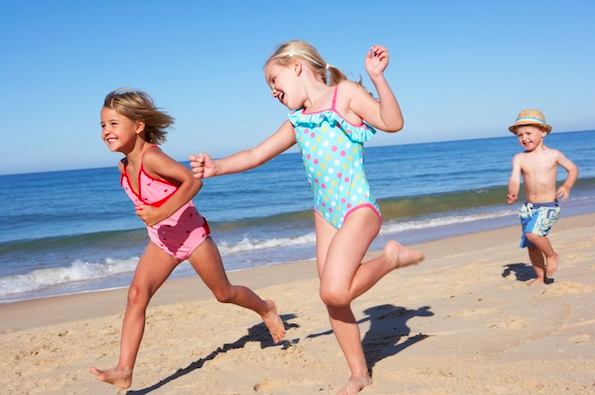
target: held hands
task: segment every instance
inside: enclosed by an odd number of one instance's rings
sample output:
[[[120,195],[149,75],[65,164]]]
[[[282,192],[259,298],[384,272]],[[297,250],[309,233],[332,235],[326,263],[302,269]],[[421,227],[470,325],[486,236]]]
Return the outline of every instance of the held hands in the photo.
[[[370,50],[367,54],[365,61],[365,67],[366,71],[370,76],[372,78],[376,76],[380,76],[387,67],[389,62],[389,58],[388,49],[382,46],[376,46],[372,46]]]
[[[216,169],[215,162],[210,155],[203,153],[197,154],[199,155],[189,157],[190,165],[194,178],[199,179],[212,177],[212,176],[216,175]]]

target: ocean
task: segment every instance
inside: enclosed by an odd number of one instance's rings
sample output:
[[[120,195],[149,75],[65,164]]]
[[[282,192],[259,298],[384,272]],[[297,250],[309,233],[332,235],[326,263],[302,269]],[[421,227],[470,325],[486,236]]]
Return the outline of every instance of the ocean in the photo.
[[[148,241],[144,225],[134,214],[133,205],[119,185],[118,158],[114,156],[114,167],[0,176],[0,199],[5,207],[0,218],[0,304],[30,299],[124,287],[129,285],[137,262]],[[513,155],[521,150],[516,138],[511,135],[506,137],[365,148],[365,167],[373,193],[378,200],[383,216],[382,230],[370,249],[380,249],[388,239],[395,239],[405,245],[518,224],[516,213],[523,196],[513,207],[506,204],[507,187]],[[286,153],[256,169],[243,173],[208,179],[194,201],[201,214],[208,219],[213,237],[221,252],[226,270],[232,271],[315,258],[312,200],[299,153]],[[562,204],[562,217],[595,212],[595,131],[551,133],[545,140],[547,146],[560,150],[580,168],[580,175],[568,201]],[[190,265],[183,261],[172,274],[172,278],[196,275]],[[563,180],[567,173],[560,168],[558,180]],[[518,248],[516,239],[510,241],[510,248]]]

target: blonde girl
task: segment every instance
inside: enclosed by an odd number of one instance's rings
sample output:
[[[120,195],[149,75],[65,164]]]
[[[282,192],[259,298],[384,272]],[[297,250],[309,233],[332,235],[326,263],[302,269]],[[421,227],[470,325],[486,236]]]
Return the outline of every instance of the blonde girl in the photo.
[[[351,374],[346,384],[339,390],[338,394],[354,394],[372,382],[367,368],[358,326],[350,305],[353,300],[364,293],[393,269],[417,263],[423,259],[423,253],[403,247],[395,241],[388,242],[381,257],[362,263],[362,259],[381,228],[380,210],[370,191],[363,167],[363,143],[375,134],[375,128],[397,133],[404,125],[399,105],[383,74],[389,62],[388,50],[381,46],[373,46],[365,59],[365,68],[378,94],[379,100],[374,99],[361,85],[348,80],[341,71],[325,62],[314,47],[304,41],[290,41],[279,46],[264,66],[265,80],[272,90],[272,96],[291,111],[289,117],[276,132],[256,147],[214,161],[207,153],[189,157],[194,174],[198,179],[245,171],[264,163],[297,143],[301,152],[307,177],[312,189],[314,200],[317,266],[320,280],[320,296],[327,308],[333,331],[346,358]]]

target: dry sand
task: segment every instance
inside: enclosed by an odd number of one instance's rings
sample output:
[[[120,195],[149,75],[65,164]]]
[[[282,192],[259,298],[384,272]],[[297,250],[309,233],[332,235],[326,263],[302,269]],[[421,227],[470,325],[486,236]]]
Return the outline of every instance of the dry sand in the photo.
[[[525,285],[532,273],[526,252],[518,248],[519,227],[513,227],[435,241],[414,246],[424,251],[427,258],[421,265],[394,271],[353,304],[374,382],[361,394],[595,394],[595,213],[560,219],[549,236],[562,261],[551,285]],[[286,340],[275,346],[256,314],[238,307],[216,303],[198,277],[168,281],[155,297],[149,310],[147,327],[139,355],[132,387],[127,392],[99,382],[87,370],[87,366],[113,367],[117,361],[126,290],[115,290],[29,301],[0,306],[0,394],[80,394],[178,395],[187,394],[231,395],[258,394],[334,394],[350,375],[330,328],[324,308],[318,298],[315,262],[301,262],[231,273],[232,282],[252,286],[262,297],[275,299],[288,328]]]

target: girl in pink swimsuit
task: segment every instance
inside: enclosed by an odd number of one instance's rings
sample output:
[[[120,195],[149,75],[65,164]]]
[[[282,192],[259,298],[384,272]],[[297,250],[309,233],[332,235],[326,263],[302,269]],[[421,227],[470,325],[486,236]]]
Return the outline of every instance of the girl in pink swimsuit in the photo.
[[[361,342],[360,332],[350,305],[353,300],[367,291],[384,276],[394,269],[417,263],[423,259],[423,253],[403,247],[394,240],[384,246],[384,255],[363,263],[364,255],[381,228],[380,210],[370,191],[363,167],[363,143],[373,136],[376,128],[389,132],[399,131],[404,126],[400,107],[383,74],[389,62],[388,50],[381,46],[373,46],[365,59],[366,70],[380,98],[375,99],[360,85],[347,79],[341,71],[325,62],[316,49],[304,41],[291,41],[279,46],[265,66],[265,78],[272,90],[272,95],[290,110],[289,119],[271,136],[258,146],[215,161],[205,153],[190,157],[195,177],[203,178],[248,170],[265,162],[296,144],[300,148],[307,177],[311,185],[314,201],[317,263],[320,280],[320,295],[327,308],[333,331],[345,356],[351,372],[349,380],[337,393],[342,395],[357,393],[371,382]]]
[[[247,287],[231,285],[225,273],[217,246],[209,236],[210,232],[206,221],[197,211],[191,200],[202,187],[202,182],[194,178],[190,170],[165,154],[155,145],[165,141],[166,128],[173,123],[173,118],[156,108],[151,98],[144,92],[122,89],[107,94],[101,113],[102,139],[112,152],[120,152],[126,156],[119,164],[122,186],[135,205],[136,213],[147,226],[150,241],[139,261],[128,294],[128,299],[121,336],[121,347],[118,365],[114,369],[100,370],[92,366],[89,370],[98,379],[124,389],[129,388],[132,381],[132,373],[144,330],[146,310],[151,298],[179,263],[187,259],[220,303],[231,303],[253,310],[262,317],[276,344],[285,336],[285,329],[273,301],[262,299]]]

